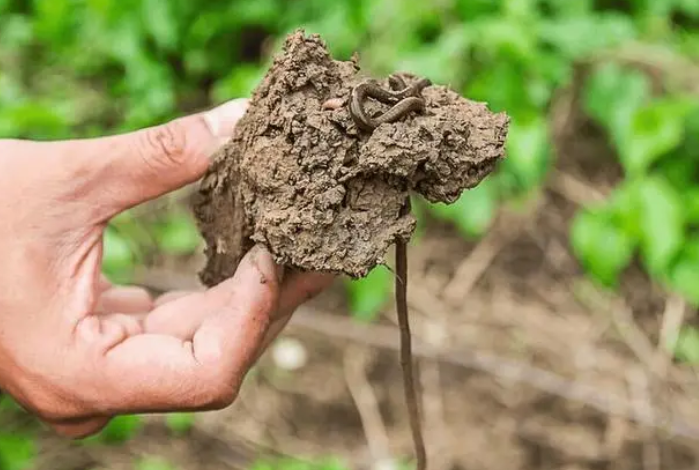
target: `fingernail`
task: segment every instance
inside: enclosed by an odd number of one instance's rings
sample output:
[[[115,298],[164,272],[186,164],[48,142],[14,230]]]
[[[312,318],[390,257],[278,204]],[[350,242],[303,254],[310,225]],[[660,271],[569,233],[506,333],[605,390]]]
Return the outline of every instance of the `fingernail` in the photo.
[[[221,145],[225,144],[232,136],[236,125],[246,112],[248,107],[248,100],[244,98],[232,100],[226,103],[204,113],[204,119],[212,134],[217,137]]]
[[[274,261],[270,252],[262,245],[256,245],[252,250],[253,260],[263,278],[267,280],[276,279],[279,284],[283,280],[284,267],[277,265]]]

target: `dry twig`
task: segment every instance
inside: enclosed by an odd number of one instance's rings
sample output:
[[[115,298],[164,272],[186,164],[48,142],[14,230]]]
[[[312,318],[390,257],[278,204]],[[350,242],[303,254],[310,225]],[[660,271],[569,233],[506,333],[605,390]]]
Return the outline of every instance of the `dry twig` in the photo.
[[[507,239],[494,230],[489,232],[478,244],[469,255],[458,267],[451,281],[447,284],[442,293],[445,300],[452,304],[459,304],[471,291],[477,282],[482,276],[506,243]]]
[[[650,420],[656,420],[655,413],[650,397],[648,378],[644,371],[637,369],[630,369],[627,373],[627,378],[630,386],[633,406],[638,414],[646,415]],[[643,462],[644,470],[660,470],[662,464],[659,445],[656,438],[652,432],[646,432],[648,439],[644,439],[643,448]]]
[[[472,350],[460,351],[444,351],[416,342],[413,353],[422,358],[440,361],[464,367],[478,369],[499,378],[527,384],[547,393],[572,401],[582,403],[600,412],[615,416],[621,416],[644,425],[661,428],[672,434],[699,441],[699,427],[682,417],[668,416],[657,416],[653,420],[646,414],[640,414],[630,406],[627,399],[602,390],[598,387],[569,380],[549,371],[527,364],[487,353]],[[324,313],[308,307],[302,307],[290,322],[290,326],[317,332],[324,336],[346,339],[386,349],[399,350],[401,345],[394,337],[395,327],[376,325],[359,325],[350,319]]]
[[[686,303],[679,295],[672,295],[667,298],[662,320],[657,349],[657,365],[660,373],[664,376],[671,361],[673,352],[671,346],[676,341],[683,323],[686,309]]]
[[[365,347],[354,346],[346,349],[344,356],[344,365],[345,379],[352,398],[359,413],[371,456],[375,463],[389,458],[389,441],[386,430],[373,389],[366,376],[366,366],[368,353]]]
[[[550,179],[549,187],[573,203],[579,206],[586,206],[590,204],[604,201],[607,199],[607,195],[593,186],[564,171],[559,170],[555,170],[554,177]]]

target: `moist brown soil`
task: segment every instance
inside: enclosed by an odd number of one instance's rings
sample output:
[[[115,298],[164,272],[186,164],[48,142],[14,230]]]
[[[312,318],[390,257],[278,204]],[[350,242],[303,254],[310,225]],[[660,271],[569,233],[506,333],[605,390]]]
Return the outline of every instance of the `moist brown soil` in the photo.
[[[358,61],[333,61],[323,41],[316,35],[307,36],[300,30],[287,37],[284,48],[254,93],[248,111],[236,127],[233,139],[215,156],[213,164],[202,183],[195,210],[207,247],[207,263],[200,277],[207,286],[232,276],[242,256],[256,242],[268,247],[278,263],[297,269],[343,273],[354,277],[363,276],[383,260],[389,247],[398,239],[408,240],[415,228],[414,216],[401,212],[408,194],[414,192],[433,202],[454,202],[465,189],[473,188],[492,171],[503,156],[509,119],[504,113],[492,114],[483,103],[471,102],[444,86],[432,85],[421,91],[426,104],[424,113],[413,112],[396,122],[381,124],[372,133],[358,129],[348,109],[353,87],[362,81]],[[365,105],[369,114],[385,111],[388,107],[372,100]],[[419,78],[406,74],[401,74],[408,86]]]

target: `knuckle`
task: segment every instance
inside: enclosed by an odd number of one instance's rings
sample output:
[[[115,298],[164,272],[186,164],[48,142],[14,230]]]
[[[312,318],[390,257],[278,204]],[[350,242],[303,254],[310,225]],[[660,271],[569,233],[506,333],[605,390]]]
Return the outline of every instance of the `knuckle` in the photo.
[[[46,397],[39,399],[34,399],[33,404],[34,412],[42,421],[55,422],[74,418],[78,414],[74,408],[54,397]]]
[[[195,407],[212,410],[219,410],[230,406],[236,399],[239,393],[240,385],[238,381],[232,381],[229,379],[230,375],[214,368],[201,383],[206,385],[199,389],[196,395]]]
[[[78,397],[79,393],[77,390],[70,394],[64,389],[60,387],[48,385],[40,386],[28,387],[22,392],[23,400],[26,404],[27,409],[40,419],[47,422],[57,422],[78,419],[88,414],[88,408],[83,400]]]
[[[157,170],[174,165],[180,165],[186,162],[188,142],[186,129],[184,123],[180,120],[176,120],[165,124],[148,129],[143,134],[140,151],[142,157],[148,165]]]

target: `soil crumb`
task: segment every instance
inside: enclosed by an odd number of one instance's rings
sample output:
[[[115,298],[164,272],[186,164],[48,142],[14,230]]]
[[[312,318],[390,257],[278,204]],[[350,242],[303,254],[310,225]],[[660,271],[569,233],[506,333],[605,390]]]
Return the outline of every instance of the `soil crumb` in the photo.
[[[399,239],[408,241],[415,228],[415,218],[401,210],[409,193],[417,193],[431,202],[453,203],[463,191],[477,186],[504,156],[509,116],[489,111],[486,104],[467,100],[445,86],[431,85],[421,90],[426,109],[409,113],[395,122],[383,123],[370,132],[357,127],[349,108],[353,88],[364,81],[356,57],[349,61],[334,61],[321,38],[299,30],[288,36],[283,49],[252,96],[247,113],[239,122],[230,141],[216,154],[197,195],[193,208],[205,241],[207,263],[200,275],[202,282],[210,287],[233,275],[243,255],[257,242],[266,245],[278,263],[297,269],[343,273],[354,278],[365,276],[372,268],[383,262],[389,247]],[[365,110],[370,117],[387,111],[390,106],[367,98]],[[423,78],[404,73],[399,75],[408,87]],[[376,81],[386,90],[392,89],[388,79]]]

